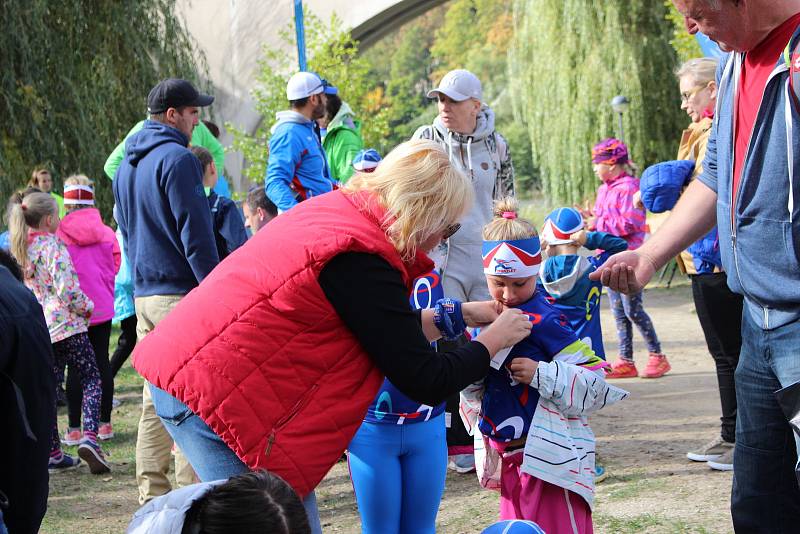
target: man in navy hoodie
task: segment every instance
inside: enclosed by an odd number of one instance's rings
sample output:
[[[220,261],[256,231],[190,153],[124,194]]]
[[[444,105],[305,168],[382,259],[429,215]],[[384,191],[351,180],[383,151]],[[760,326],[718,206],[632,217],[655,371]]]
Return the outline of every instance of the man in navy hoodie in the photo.
[[[162,320],[180,299],[200,283],[219,262],[210,213],[202,182],[203,171],[198,160],[187,147],[198,118],[199,107],[211,105],[213,97],[199,93],[187,80],[167,79],[154,86],[148,97],[148,112],[150,116],[141,130],[128,138],[123,161],[117,170],[113,184],[117,219],[134,279],[134,292],[137,321],[137,337],[139,341]],[[136,472],[140,504],[172,490],[168,477],[172,440],[154,410],[149,388],[146,382],[143,391],[143,408],[138,429],[136,452]],[[194,473],[180,451],[176,451],[176,481],[182,486],[194,483]]]
[[[795,101],[800,60],[793,52],[800,41],[800,0],[673,0],[690,33],[702,32],[731,54],[721,60],[717,78],[717,109],[701,175],[691,183],[665,224],[639,250],[617,254],[591,275],[613,289],[625,292],[639,291],[659,267],[718,223],[721,258],[731,290],[744,296],[741,354],[735,377],[738,410],[733,465],[734,472],[731,507],[734,529],[738,532],[797,532],[800,524],[800,491],[795,475],[796,445],[792,430],[779,405],[775,393],[800,382],[800,204],[795,178],[800,175],[799,101]],[[794,87],[787,82],[795,77]]]

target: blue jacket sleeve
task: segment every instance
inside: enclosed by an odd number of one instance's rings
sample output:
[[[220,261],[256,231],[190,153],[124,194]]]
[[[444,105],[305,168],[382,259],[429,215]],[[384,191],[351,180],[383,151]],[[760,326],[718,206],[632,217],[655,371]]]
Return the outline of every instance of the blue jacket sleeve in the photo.
[[[212,219],[202,183],[202,170],[199,160],[188,151],[176,160],[164,176],[163,187],[169,200],[169,204],[184,250],[185,256],[199,284],[210,273],[219,262],[214,236]]]
[[[623,251],[628,248],[627,242],[622,238],[603,232],[587,232],[587,237],[585,247],[590,250],[603,249],[603,253],[598,256],[598,260],[604,261],[612,255]]]
[[[247,241],[248,237],[243,220],[235,203],[231,201],[223,203],[223,210],[222,225],[218,230],[226,242],[228,253],[231,253],[242,245]],[[223,201],[228,199],[222,199]]]
[[[295,171],[301,160],[303,148],[298,140],[288,133],[273,136],[270,141],[270,151],[265,183],[266,194],[281,211],[286,211],[298,203],[294,192],[290,187]]]

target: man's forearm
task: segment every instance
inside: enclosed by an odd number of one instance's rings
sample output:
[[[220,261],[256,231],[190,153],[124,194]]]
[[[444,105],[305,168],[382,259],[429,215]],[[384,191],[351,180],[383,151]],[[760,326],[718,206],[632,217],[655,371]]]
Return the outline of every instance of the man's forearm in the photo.
[[[711,230],[716,225],[716,210],[717,196],[715,192],[698,180],[694,180],[683,194],[667,220],[660,229],[637,250],[652,260],[656,268],[663,266],[674,256]]]

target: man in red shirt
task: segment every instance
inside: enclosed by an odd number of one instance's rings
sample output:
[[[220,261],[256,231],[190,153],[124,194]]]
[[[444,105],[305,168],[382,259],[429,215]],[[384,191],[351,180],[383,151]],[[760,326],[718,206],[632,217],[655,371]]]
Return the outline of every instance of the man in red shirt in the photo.
[[[738,409],[731,510],[735,530],[742,532],[797,532],[800,528],[800,491],[793,472],[797,456],[792,431],[773,394],[800,381],[800,198],[795,201],[794,175],[800,176],[800,130],[800,107],[787,80],[796,58],[784,61],[784,49],[793,50],[800,40],[800,0],[673,0],[691,34],[702,32],[732,54],[723,59],[718,81],[718,106],[701,176],[692,182],[667,221],[641,248],[615,255],[591,276],[622,293],[640,291],[659,267],[718,223],[722,261],[732,290],[744,295],[745,305],[742,321],[743,344],[735,377]]]

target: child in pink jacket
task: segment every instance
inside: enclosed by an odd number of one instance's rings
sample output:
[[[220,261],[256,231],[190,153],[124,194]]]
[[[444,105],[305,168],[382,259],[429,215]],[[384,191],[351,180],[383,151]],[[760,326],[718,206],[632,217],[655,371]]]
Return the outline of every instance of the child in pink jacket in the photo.
[[[598,190],[595,205],[587,224],[590,230],[604,232],[623,238],[628,244],[628,250],[635,250],[644,242],[646,212],[634,204],[634,196],[639,190],[639,179],[635,177],[629,158],[627,146],[619,139],[610,138],[600,142],[591,150],[595,173],[602,182]],[[612,372],[605,378],[623,378],[640,376],[644,378],[659,378],[672,368],[663,353],[651,319],[643,308],[643,292],[626,295],[607,288],[611,308],[615,318],[619,343],[619,358],[612,365]],[[633,357],[633,339],[632,323],[636,325],[646,342],[649,352],[649,358],[646,368],[641,374],[637,371]]]
[[[121,263],[121,253],[114,231],[103,223],[98,209],[94,208],[94,192],[91,180],[84,175],[74,175],[64,181],[64,203],[66,214],[58,228],[57,235],[66,245],[78,276],[81,288],[94,303],[94,311],[90,319],[88,334],[95,356],[100,374],[102,391],[98,437],[101,441],[113,438],[111,420],[114,380],[109,361],[109,345],[114,307],[114,282]],[[69,426],[62,441],[69,446],[81,442],[81,409],[83,393],[77,373],[70,369],[67,380],[67,393]]]

